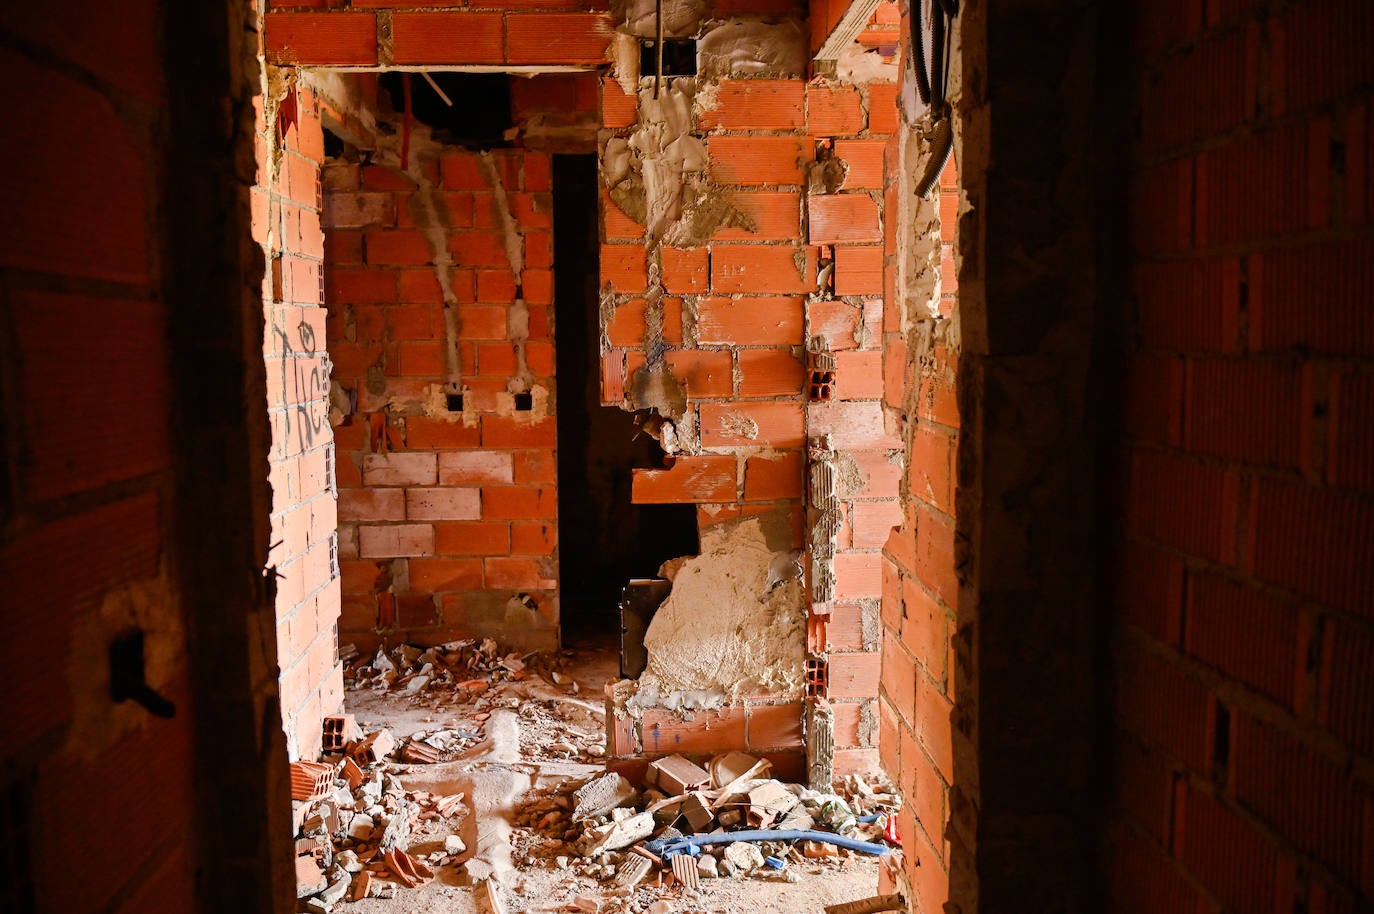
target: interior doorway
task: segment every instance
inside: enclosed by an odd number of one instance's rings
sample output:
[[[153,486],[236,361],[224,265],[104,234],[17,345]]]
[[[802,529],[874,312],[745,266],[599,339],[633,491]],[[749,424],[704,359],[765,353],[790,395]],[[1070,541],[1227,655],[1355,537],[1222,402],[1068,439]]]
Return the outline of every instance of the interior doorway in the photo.
[[[558,384],[560,607],[564,642],[578,642],[619,637],[618,608],[624,586],[633,578],[654,577],[663,561],[699,552],[694,505],[635,505],[631,498],[632,468],[662,466],[663,453],[656,440],[638,427],[642,417],[614,406],[603,406],[597,368],[600,362],[598,188],[597,163],[594,155],[557,155],[553,157],[556,334],[558,338],[556,374]]]

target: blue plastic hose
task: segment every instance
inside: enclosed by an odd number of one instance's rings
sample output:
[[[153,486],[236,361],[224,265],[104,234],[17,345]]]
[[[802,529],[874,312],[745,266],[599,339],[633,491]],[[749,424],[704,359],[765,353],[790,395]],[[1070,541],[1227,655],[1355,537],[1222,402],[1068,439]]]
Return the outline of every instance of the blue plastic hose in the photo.
[[[670,839],[662,843],[661,850],[654,847],[659,842],[651,842],[645,847],[665,859],[684,853],[695,856],[701,853],[696,848],[706,845],[747,842],[788,841],[802,840],[827,843],[853,851],[875,855],[886,855],[890,849],[885,845],[853,839],[832,833],[810,830],[742,830],[720,834],[694,835]]]

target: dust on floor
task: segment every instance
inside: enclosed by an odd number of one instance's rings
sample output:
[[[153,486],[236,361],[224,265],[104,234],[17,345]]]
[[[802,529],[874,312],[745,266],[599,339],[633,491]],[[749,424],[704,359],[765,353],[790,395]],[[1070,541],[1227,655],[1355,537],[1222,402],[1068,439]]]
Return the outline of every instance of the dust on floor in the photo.
[[[619,884],[616,865],[629,856],[620,851],[582,859],[562,834],[541,833],[529,811],[567,806],[570,789],[605,773],[604,683],[618,678],[618,654],[613,646],[583,646],[554,655],[501,656],[492,644],[478,642],[449,670],[442,655],[397,657],[397,668],[384,676],[356,678],[345,701],[362,734],[384,728],[396,737],[402,759],[411,740],[440,747],[440,761],[428,764],[387,763],[385,767],[412,799],[463,794],[468,814],[452,818],[424,817],[410,828],[408,854],[435,863],[433,880],[413,889],[374,879],[374,889],[390,896],[338,901],[331,910],[348,914],[427,914],[431,912],[545,912],[573,910],[611,914],[626,912],[818,914],[828,905],[868,897],[877,892],[882,857],[846,853],[812,860],[795,854],[782,871],[761,868],[752,874],[700,879],[699,889],[687,889],[659,871],[631,890]],[[465,849],[455,856],[445,853],[445,839],[456,833]],[[410,688],[422,674],[431,677],[418,688]],[[368,670],[363,659],[352,668]]]

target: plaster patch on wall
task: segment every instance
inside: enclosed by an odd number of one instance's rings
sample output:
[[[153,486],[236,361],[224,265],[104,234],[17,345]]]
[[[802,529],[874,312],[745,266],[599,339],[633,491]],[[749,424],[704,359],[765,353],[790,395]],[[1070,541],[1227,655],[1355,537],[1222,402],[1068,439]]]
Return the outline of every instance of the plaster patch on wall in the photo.
[[[836,62],[836,77],[842,83],[864,85],[875,82],[889,83],[897,81],[899,69],[896,56],[885,59],[878,51],[869,49],[856,42],[840,54]]]
[[[774,550],[759,518],[750,518],[735,524],[723,524],[703,531],[701,555],[684,560],[675,575],[672,592],[656,613],[644,638],[650,661],[640,680],[636,705],[672,705],[674,693],[705,691],[732,698],[753,690],[792,694],[800,692],[804,674],[803,658],[805,615],[801,580],[795,576],[779,581],[769,568],[793,558],[792,553]]]
[[[708,80],[731,78],[805,78],[808,60],[806,32],[798,21],[791,19],[779,23],[741,19],[710,23],[698,46],[698,76]]]
[[[834,486],[835,494],[841,499],[848,499],[853,497],[863,490],[868,483],[867,477],[858,463],[850,454],[842,451],[836,453],[833,461],[834,471]]]
[[[612,0],[611,9],[614,18],[623,22],[622,29],[630,35],[645,38],[655,38],[657,33],[657,11],[661,5],[663,20],[663,34],[665,38],[681,38],[690,37],[696,33],[707,10],[707,3],[702,0],[622,0]]]

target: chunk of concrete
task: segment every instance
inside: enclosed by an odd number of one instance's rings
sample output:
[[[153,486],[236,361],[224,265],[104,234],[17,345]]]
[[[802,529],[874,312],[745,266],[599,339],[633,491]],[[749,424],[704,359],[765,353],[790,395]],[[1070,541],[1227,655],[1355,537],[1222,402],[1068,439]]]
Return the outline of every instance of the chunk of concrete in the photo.
[[[724,859],[733,865],[736,870],[746,874],[751,873],[764,865],[764,856],[757,846],[746,842],[738,841],[725,846]]]
[[[298,856],[295,863],[296,872],[297,898],[307,898],[325,889],[327,885],[325,875],[314,855]]]
[[[615,850],[620,850],[648,837],[653,833],[655,825],[652,814],[646,812],[590,830],[582,838],[582,855],[588,857]]]
[[[633,803],[637,795],[634,786],[620,774],[612,772],[592,780],[574,792],[573,797],[575,805],[573,816],[574,821],[581,821],[605,814],[613,809]]]
[[[339,879],[332,883],[322,892],[318,896],[321,901],[327,905],[331,906],[343,900],[349,889],[351,884],[351,879],[345,875],[345,877]]]

